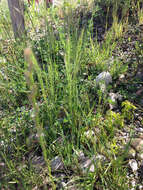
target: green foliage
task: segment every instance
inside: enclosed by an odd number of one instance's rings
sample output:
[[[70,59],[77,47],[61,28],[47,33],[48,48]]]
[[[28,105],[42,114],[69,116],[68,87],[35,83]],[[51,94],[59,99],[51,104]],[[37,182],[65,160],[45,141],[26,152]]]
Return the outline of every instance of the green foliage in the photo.
[[[127,100],[123,102],[122,101],[122,105],[123,109],[122,107],[122,113],[124,117],[130,120],[132,120],[134,116],[134,112],[137,108],[130,102]]]
[[[10,17],[8,8],[7,1],[3,0],[1,0],[0,5],[0,39],[4,39],[2,40],[9,38],[12,33],[12,27],[10,23]]]
[[[24,43],[17,42],[13,42],[9,44],[7,42],[7,51],[4,50],[4,46],[0,48],[1,62],[0,66],[1,70],[0,76],[1,82],[1,89],[0,87],[1,93],[1,104],[8,109],[12,109],[12,107],[16,107],[21,104],[22,104],[26,101],[27,91],[26,83],[24,75],[24,68],[23,51]]]
[[[117,127],[122,128],[124,127],[124,117],[119,113],[114,112],[112,111],[108,111],[106,116],[107,120],[110,124],[112,126],[116,128],[119,128]]]
[[[140,2],[139,0],[137,5],[138,7],[138,12],[137,15],[138,13],[139,24],[143,24],[143,8],[140,7]]]

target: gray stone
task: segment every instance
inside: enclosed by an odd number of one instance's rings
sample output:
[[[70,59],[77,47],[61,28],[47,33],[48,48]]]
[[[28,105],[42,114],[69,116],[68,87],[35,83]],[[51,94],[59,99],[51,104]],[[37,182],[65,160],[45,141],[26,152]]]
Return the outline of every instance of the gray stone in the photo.
[[[95,170],[95,168],[96,158],[94,157],[90,159],[88,157],[86,161],[82,163],[81,167],[83,171],[84,172],[89,171],[90,172],[94,172]]]
[[[138,164],[136,160],[135,159],[131,159],[130,161],[129,159],[129,164],[133,172],[136,172],[138,169]]]
[[[101,73],[96,77],[96,85],[99,86],[101,91],[104,92],[106,91],[106,87],[111,83],[112,83],[112,77],[109,72],[105,72],[105,71]]]
[[[134,138],[131,142],[131,147],[129,149],[128,154],[128,158],[135,158],[135,156],[138,160],[142,161],[143,159],[143,135],[141,134],[136,138]]]
[[[124,73],[123,75],[122,73],[119,77],[120,80],[124,79],[125,77]]]
[[[143,152],[139,152],[141,153],[137,153],[137,156],[138,160],[143,160]]]
[[[112,77],[109,72],[105,72],[105,71],[101,73],[96,77],[96,84],[105,83],[105,85],[110,85],[108,84],[112,83]]]
[[[35,165],[45,165],[45,162],[43,157],[41,156],[34,156],[32,159],[32,164]]]
[[[135,77],[136,79],[141,80],[143,81],[143,72],[142,71],[138,71]]]
[[[143,133],[143,128],[137,128],[136,131],[142,133]],[[140,122],[139,123],[140,125]]]
[[[110,91],[109,96],[114,103],[117,99],[118,100],[121,101],[122,99],[122,95],[118,94],[120,93],[115,93],[111,92]]]
[[[80,190],[77,185],[75,181],[74,180],[70,180],[70,181],[66,183],[62,182],[61,184],[61,188],[59,189],[63,188],[61,189],[68,190]]]
[[[19,170],[17,171],[21,171],[27,167],[27,165],[26,164],[22,164],[16,168]],[[0,166],[1,166],[1,165],[0,164]]]
[[[75,155],[78,157],[78,161],[81,162],[83,162],[86,158],[83,152],[82,151],[74,150]]]
[[[136,188],[135,189],[136,185],[136,181],[133,179],[132,181],[131,179],[131,184],[132,186],[131,190],[135,190]]]
[[[139,137],[141,139],[143,139],[143,134],[140,134]]]
[[[90,129],[88,131],[84,132],[83,137],[89,140],[94,143],[95,143],[97,142],[97,138],[94,131]]]
[[[117,107],[117,95],[114,93],[109,93],[109,99],[110,105],[109,103],[110,109],[113,109]]]
[[[139,138],[134,138],[131,143],[131,146],[138,152],[143,152],[143,139]]]
[[[134,149],[130,147],[128,153],[128,158],[135,158],[136,154],[136,153],[135,149]]]
[[[46,163],[43,157],[44,156],[35,156],[31,159],[31,163],[33,167],[33,169],[34,167],[36,171],[39,172],[43,169],[41,168],[44,168],[46,165]]]
[[[98,167],[99,167],[100,163],[106,160],[106,158],[102,155],[96,155],[98,156],[94,156],[91,158],[87,158],[84,162],[80,164],[80,166],[83,172],[84,173],[88,171],[89,172],[95,172],[95,168]]]
[[[139,185],[138,189],[141,190],[143,190],[143,185]]]
[[[51,170],[54,171],[60,170],[64,169],[64,165],[61,158],[58,156],[56,156],[51,162]]]

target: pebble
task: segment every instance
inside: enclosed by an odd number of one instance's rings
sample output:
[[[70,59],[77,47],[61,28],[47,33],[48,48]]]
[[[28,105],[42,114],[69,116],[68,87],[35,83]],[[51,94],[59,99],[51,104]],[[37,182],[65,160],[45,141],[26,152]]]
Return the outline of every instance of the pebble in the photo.
[[[52,159],[51,164],[51,170],[54,172],[55,171],[64,169],[64,163],[63,163],[61,158],[58,156],[56,156],[56,157]]]
[[[97,138],[94,131],[93,130],[89,130],[85,132],[84,133],[84,138],[85,136],[88,140],[92,140],[90,141],[95,143],[96,141],[97,143]]]
[[[90,158],[92,159],[87,158],[87,160],[81,164],[81,168],[83,171],[84,172],[89,171],[90,172],[94,172],[95,171],[95,167],[96,159],[95,157]]]
[[[114,93],[109,93],[109,100],[111,101],[110,105],[109,103],[110,109],[113,109],[117,107],[117,95]]]
[[[128,158],[135,158],[136,154],[136,151],[134,149],[130,147],[129,150],[128,154]]]
[[[99,85],[102,92],[104,92],[106,90],[107,84],[108,86],[111,82],[112,84],[112,77],[109,72],[105,72],[105,71],[101,73],[96,77],[95,81],[96,79],[96,85]]]
[[[141,190],[143,190],[143,185],[139,185],[138,189]]]
[[[135,159],[131,159],[130,161],[129,159],[129,164],[133,172],[136,172],[138,169],[138,164],[136,160]]]
[[[143,139],[138,138],[134,138],[132,142],[131,141],[131,146],[138,152],[143,152]]]
[[[34,167],[36,171],[39,172],[43,169],[41,168],[44,168],[46,165],[45,161],[43,157],[44,156],[35,156],[31,159],[31,163],[33,167],[33,169]]]
[[[138,160],[143,160],[143,152],[139,153],[137,155]]]
[[[119,77],[120,80],[124,79],[125,77],[124,73],[123,75],[122,73]]]
[[[78,161],[81,162],[85,160],[86,158],[83,152],[82,151],[78,151],[76,150],[74,151],[78,158]]]
[[[86,159],[82,164],[81,162],[80,166],[83,171],[83,173],[88,172],[86,171],[91,172],[93,172],[91,173],[95,172],[95,167],[98,168],[102,161],[103,162],[107,159],[102,155],[98,154],[96,157],[94,154],[94,156],[90,158],[86,158]]]

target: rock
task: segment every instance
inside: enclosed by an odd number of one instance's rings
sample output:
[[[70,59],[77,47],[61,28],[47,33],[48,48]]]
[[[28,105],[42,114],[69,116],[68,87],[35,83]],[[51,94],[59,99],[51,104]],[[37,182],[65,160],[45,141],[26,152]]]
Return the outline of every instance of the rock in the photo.
[[[143,139],[143,134],[140,134],[139,137],[141,139]]]
[[[43,157],[41,156],[36,156],[32,158],[32,164],[35,165],[43,165],[41,166],[45,165],[45,162]]]
[[[74,183],[74,179],[72,180],[70,180],[70,181],[66,183],[62,182],[61,184],[61,188],[59,189],[70,190],[80,190],[77,185],[75,181]]]
[[[85,132],[84,135],[88,138],[90,138],[94,136],[95,134],[93,130],[89,130]]]
[[[116,94],[114,93],[109,93],[109,100],[110,104],[109,105],[111,110],[117,107],[117,101]]]
[[[97,138],[94,131],[92,130],[87,130],[89,131],[84,132],[83,136],[83,140],[85,138],[89,140],[94,143],[95,143],[97,142]]]
[[[83,171],[84,172],[89,171],[90,172],[94,172],[95,170],[95,166],[96,160],[95,155],[94,157],[90,159],[88,157],[86,161],[81,164],[81,168]]]
[[[80,190],[79,187],[78,189],[76,185],[70,185],[72,186],[66,186],[68,187],[64,189],[68,190]]]
[[[45,161],[43,157],[44,156],[34,156],[31,161],[31,163],[33,167],[33,169],[34,167],[36,171],[39,172],[43,169],[41,168],[44,168],[46,165]]]
[[[142,133],[143,133],[143,128],[137,128],[136,131]],[[140,124],[139,120],[138,122],[138,126]]]
[[[117,107],[117,100],[121,100],[120,101],[122,100],[122,96],[118,93],[111,93],[113,92],[109,93],[109,102],[111,102],[109,105],[111,110],[112,109],[113,109]]]
[[[141,161],[142,159],[143,161],[143,135],[142,134],[140,135],[136,138],[134,138],[131,142],[131,147],[129,148],[128,157],[129,158],[133,158],[137,157],[137,159]]]
[[[143,190],[143,185],[139,185],[138,189],[141,190]]]
[[[138,71],[135,77],[135,79],[143,81],[143,72],[142,71]]]
[[[0,162],[0,167],[4,167],[5,165],[5,163],[4,162]]]
[[[138,164],[136,160],[135,159],[131,159],[130,161],[129,159],[129,164],[133,172],[136,172],[138,169]]]
[[[101,83],[105,83],[106,85],[110,85],[108,84],[112,83],[112,77],[109,72],[105,72],[105,71],[101,73],[96,77],[96,84],[99,84],[101,81]]]
[[[130,190],[135,190],[136,182],[134,179],[131,181],[132,189]]]
[[[86,158],[83,152],[81,151],[74,150],[75,155],[78,157],[78,161],[81,162],[85,161]]]
[[[21,165],[17,167],[18,172],[19,171],[23,171],[22,170],[28,167],[27,166],[26,164],[21,164]]]
[[[135,158],[136,154],[136,151],[132,148],[130,146],[128,153],[128,158]]]
[[[80,166],[83,172],[84,173],[88,171],[89,172],[95,172],[95,167],[99,167],[97,166],[101,164],[100,163],[105,161],[107,159],[102,155],[96,155],[98,156],[94,156],[91,158],[86,158],[86,159],[82,164],[81,162]]]
[[[105,72],[105,71],[101,73],[96,77],[96,85],[100,87],[101,91],[104,92],[106,91],[106,87],[111,83],[112,83],[112,77],[109,72]]]
[[[56,156],[51,162],[51,170],[54,172],[55,171],[64,169],[64,165],[61,158],[58,156]]]
[[[125,77],[124,73],[123,75],[122,73],[119,77],[120,80],[124,79]]]
[[[137,156],[138,160],[143,160],[143,152],[139,153],[137,153]]]
[[[142,152],[143,154],[143,139],[139,138],[134,138],[131,143],[131,146],[138,152]]]

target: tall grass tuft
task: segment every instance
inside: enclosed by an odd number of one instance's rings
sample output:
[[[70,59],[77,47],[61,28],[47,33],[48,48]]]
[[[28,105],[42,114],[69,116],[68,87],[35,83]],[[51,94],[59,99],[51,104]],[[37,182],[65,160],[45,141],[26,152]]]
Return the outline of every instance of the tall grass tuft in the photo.
[[[46,143],[45,139],[44,134],[42,123],[40,123],[39,112],[39,107],[36,99],[37,93],[37,87],[34,80],[34,71],[36,71],[37,76],[38,74],[38,79],[41,87],[43,98],[45,103],[47,103],[46,95],[44,87],[43,80],[41,74],[41,70],[38,65],[36,60],[32,52],[28,47],[24,52],[26,63],[28,64],[28,68],[26,73],[25,71],[26,82],[27,80],[27,85],[28,85],[30,90],[29,101],[30,102],[32,106],[34,111],[34,115],[35,127],[36,127],[39,140],[39,142],[41,146],[42,152],[48,168],[48,172],[50,179],[52,183],[52,186],[53,190],[57,189],[54,183],[53,178],[51,174],[50,162],[49,161],[47,157],[47,150]]]

